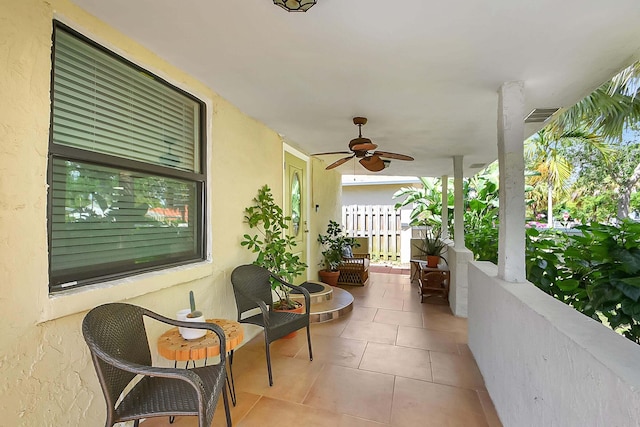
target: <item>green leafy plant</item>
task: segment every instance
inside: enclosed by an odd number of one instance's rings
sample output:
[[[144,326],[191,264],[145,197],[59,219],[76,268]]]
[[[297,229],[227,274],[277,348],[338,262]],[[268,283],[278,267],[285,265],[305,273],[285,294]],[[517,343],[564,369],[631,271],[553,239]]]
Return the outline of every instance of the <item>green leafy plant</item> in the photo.
[[[600,224],[576,227],[580,233],[573,235],[542,233],[534,229],[527,230],[527,278],[542,290],[573,307],[584,314],[598,321],[603,322],[629,339],[640,344],[640,224],[630,221],[623,221],[619,227]]]
[[[325,235],[319,235],[317,241],[323,245],[325,249],[322,252],[324,259],[323,263],[327,271],[336,271],[342,260],[343,254],[343,249],[348,246],[355,247],[359,247],[360,246],[354,238],[345,236],[340,225],[336,222],[330,219]]]
[[[416,245],[416,248],[420,250],[424,255],[431,256],[436,256],[441,257],[442,252],[448,246],[441,240],[441,229],[438,225],[431,224],[427,221],[423,222],[426,228],[420,245]]]
[[[295,278],[303,273],[307,266],[299,257],[291,252],[292,248],[296,246],[294,238],[284,233],[291,218],[284,215],[282,208],[275,203],[270,188],[266,185],[258,189],[258,194],[253,200],[253,205],[246,208],[244,212],[245,221],[251,229],[255,229],[258,233],[253,235],[245,234],[240,244],[253,252],[258,254],[254,264],[264,267],[280,278],[291,283]],[[289,298],[291,289],[272,279],[271,285],[280,300],[274,303],[274,308],[283,309],[289,309],[296,308],[297,303]]]
[[[411,206],[412,210],[410,214],[410,225],[414,226],[418,226],[426,221],[437,224],[441,223],[442,201],[441,184],[441,180],[437,178],[423,177],[418,177],[423,187],[413,187],[415,186],[403,187],[391,196],[395,199],[405,198],[394,205],[395,210],[407,206]],[[449,186],[447,207],[452,208],[454,200],[453,188]],[[449,224],[453,218],[453,210],[449,209]]]

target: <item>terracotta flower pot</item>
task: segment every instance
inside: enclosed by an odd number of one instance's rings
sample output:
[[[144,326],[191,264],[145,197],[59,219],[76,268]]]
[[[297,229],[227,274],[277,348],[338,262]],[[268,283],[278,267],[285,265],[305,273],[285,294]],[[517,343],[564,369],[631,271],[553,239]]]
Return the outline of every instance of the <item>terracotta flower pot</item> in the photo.
[[[338,271],[334,271],[320,270],[319,273],[320,280],[324,283],[325,283],[332,286],[337,286],[337,283],[339,278],[340,272]]]
[[[440,256],[436,256],[428,255],[427,258],[427,266],[431,268],[436,268],[438,265],[440,260]]]
[[[274,309],[274,311],[287,312],[297,313],[300,314],[304,313],[304,305],[301,303],[297,302],[298,306],[297,308],[293,309]],[[281,338],[285,339],[289,339],[293,338],[297,335],[297,331],[295,331]]]

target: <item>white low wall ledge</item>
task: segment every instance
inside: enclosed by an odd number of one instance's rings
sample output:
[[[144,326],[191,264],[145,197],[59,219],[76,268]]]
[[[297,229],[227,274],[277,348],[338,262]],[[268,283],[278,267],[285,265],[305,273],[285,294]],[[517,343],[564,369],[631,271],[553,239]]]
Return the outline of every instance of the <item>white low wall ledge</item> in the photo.
[[[469,268],[469,344],[504,426],[556,426],[560,427],[583,426],[640,426],[640,346],[617,334],[598,322],[585,316],[539,290],[532,283],[511,283],[497,279],[497,266],[487,262],[471,262]]]

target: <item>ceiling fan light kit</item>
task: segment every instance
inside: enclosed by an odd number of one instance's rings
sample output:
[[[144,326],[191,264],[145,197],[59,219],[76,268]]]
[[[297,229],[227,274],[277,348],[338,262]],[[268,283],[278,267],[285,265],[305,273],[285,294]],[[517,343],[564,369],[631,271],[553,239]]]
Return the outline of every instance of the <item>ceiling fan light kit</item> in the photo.
[[[317,0],[273,0],[274,4],[290,12],[305,12],[313,6],[315,5]]]
[[[378,146],[372,142],[369,138],[362,137],[361,128],[367,123],[367,119],[363,117],[353,117],[353,123],[359,128],[358,132],[359,134],[357,138],[351,140],[349,144],[349,151],[317,153],[313,156],[332,154],[350,154],[349,156],[340,159],[327,166],[325,170],[329,170],[338,167],[353,158],[360,158],[359,163],[366,169],[372,172],[378,172],[389,167],[392,159],[407,161],[414,161],[413,157],[402,154],[380,151],[375,151]]]

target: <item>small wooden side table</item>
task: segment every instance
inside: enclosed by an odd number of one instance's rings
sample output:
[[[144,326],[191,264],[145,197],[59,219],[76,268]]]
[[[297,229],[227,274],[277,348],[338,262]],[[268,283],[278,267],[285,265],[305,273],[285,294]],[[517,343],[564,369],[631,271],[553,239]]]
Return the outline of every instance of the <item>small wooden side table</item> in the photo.
[[[415,259],[410,259],[411,269],[411,276],[410,281],[413,282],[419,277],[420,271],[420,266],[425,263],[426,263],[426,259],[417,258],[413,258]]]
[[[192,361],[195,368],[195,361],[203,359],[205,364],[207,363],[207,358],[220,355],[220,343],[217,335],[211,331],[207,331],[206,335],[200,338],[192,340],[186,340],[181,336],[177,327],[168,330],[159,337],[157,344],[159,354],[166,359],[174,361],[174,367],[180,361],[186,362],[186,368]],[[240,323],[226,319],[206,319],[206,322],[219,325],[223,330],[225,334],[226,344],[226,352],[230,352],[229,361],[229,374],[227,377],[227,385],[229,388],[233,405],[236,406],[236,398],[232,367],[233,361],[233,351],[242,341],[244,337],[243,329]]]
[[[419,279],[421,302],[423,302],[425,296],[429,297],[435,294],[441,294],[448,302],[449,294],[449,289],[450,273],[448,268],[435,268],[427,267],[426,263],[419,263]]]

